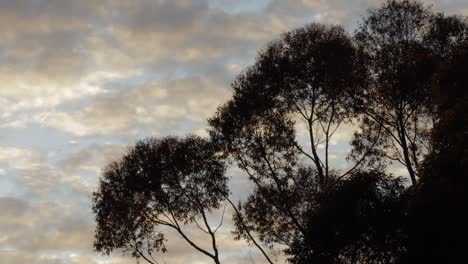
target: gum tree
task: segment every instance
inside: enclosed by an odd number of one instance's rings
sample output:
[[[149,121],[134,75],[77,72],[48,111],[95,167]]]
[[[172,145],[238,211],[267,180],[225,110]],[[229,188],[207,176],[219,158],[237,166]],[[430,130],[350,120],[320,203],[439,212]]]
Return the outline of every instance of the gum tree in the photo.
[[[249,231],[259,234],[260,240],[268,244],[277,243],[289,246],[294,239],[304,233],[304,214],[317,203],[313,195],[339,178],[346,176],[350,171],[333,170],[329,163],[330,143],[334,134],[343,123],[350,122],[354,115],[354,109],[361,91],[367,80],[366,69],[361,62],[361,58],[350,37],[341,27],[312,24],[283,34],[280,39],[273,41],[260,51],[254,65],[247,68],[234,80],[232,87],[234,91],[233,98],[221,107],[209,122],[211,127],[211,136],[249,177],[255,185],[254,193],[239,207],[243,218],[235,217],[238,237],[249,239],[244,232]],[[305,129],[304,140],[297,135],[297,128],[301,124]]]
[[[368,150],[369,145],[374,146],[372,152],[364,157],[369,165],[386,165],[389,161],[399,163],[406,168],[412,184],[416,184],[418,180],[418,171],[424,157],[431,149],[429,137],[434,121],[434,105],[431,98],[432,80],[439,66],[456,46],[466,43],[468,26],[465,19],[461,17],[436,14],[419,2],[409,1],[393,1],[388,1],[380,8],[369,11],[355,34],[355,39],[360,49],[364,51],[365,57],[365,64],[371,74],[370,83],[365,90],[362,104],[359,129],[352,142],[354,149],[349,158],[358,159]]]
[[[215,263],[220,263],[216,233],[221,225],[212,227],[208,222],[208,214],[220,208],[229,192],[227,184],[228,179],[225,175],[225,164],[210,142],[195,136],[183,138],[170,137],[159,139],[149,139],[139,142],[126,153],[120,161],[113,162],[104,169],[97,191],[93,193],[93,209],[97,225],[95,233],[94,247],[96,251],[108,254],[117,249],[128,252],[137,259],[141,258],[150,263],[156,263],[152,254],[157,251],[166,252],[164,228],[174,229],[186,243],[209,258]],[[185,230],[188,224],[194,224],[206,235],[211,245],[210,249],[204,248],[189,237]]]

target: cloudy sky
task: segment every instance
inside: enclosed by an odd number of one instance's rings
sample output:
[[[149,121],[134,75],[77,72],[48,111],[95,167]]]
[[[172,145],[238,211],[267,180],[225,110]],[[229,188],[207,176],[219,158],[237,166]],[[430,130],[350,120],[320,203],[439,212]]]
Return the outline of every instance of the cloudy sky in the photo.
[[[310,22],[339,23],[351,32],[367,8],[377,6],[381,1],[361,0],[160,0],[0,0],[0,260],[2,264],[35,263],[135,263],[117,253],[105,258],[91,250],[94,226],[90,200],[102,167],[108,162],[119,157],[128,145],[148,136],[181,135],[189,133],[204,135],[205,120],[230,96],[229,83],[240,70],[254,61],[257,50],[284,31]],[[255,249],[231,240],[229,220],[221,233],[220,249],[224,263],[262,263]],[[197,253],[176,238],[169,237],[168,252],[164,256],[165,263],[209,263],[205,257]],[[468,1],[462,0],[431,1],[435,10],[468,15]],[[246,180],[239,174],[233,173],[233,187],[239,198]],[[345,146],[347,138],[345,132],[335,144]]]

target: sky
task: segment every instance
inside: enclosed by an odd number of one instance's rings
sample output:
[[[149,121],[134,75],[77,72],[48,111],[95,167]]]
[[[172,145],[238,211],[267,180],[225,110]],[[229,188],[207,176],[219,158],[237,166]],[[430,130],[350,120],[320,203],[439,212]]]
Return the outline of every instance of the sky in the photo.
[[[128,264],[136,261],[116,252],[107,257],[92,251],[94,226],[90,197],[96,186],[102,168],[111,161],[119,158],[129,146],[146,137],[189,134],[206,135],[206,121],[231,94],[230,83],[243,68],[253,63],[258,50],[283,32],[313,22],[340,24],[351,33],[366,9],[378,6],[382,1],[360,0],[166,0],[0,0],[0,263],[67,264],[101,263]],[[229,211],[219,238],[222,263],[264,263],[256,250],[232,239]],[[210,263],[209,259],[196,252],[173,234],[168,238],[168,252],[157,260],[163,263]],[[436,11],[468,15],[468,1],[462,0],[427,1]],[[231,169],[233,195],[240,200],[248,194],[248,182],[241,172]],[[343,129],[335,139],[336,164],[344,157],[351,129]],[[190,233],[203,244],[204,238],[188,228]],[[211,220],[215,223],[220,215],[213,215]]]

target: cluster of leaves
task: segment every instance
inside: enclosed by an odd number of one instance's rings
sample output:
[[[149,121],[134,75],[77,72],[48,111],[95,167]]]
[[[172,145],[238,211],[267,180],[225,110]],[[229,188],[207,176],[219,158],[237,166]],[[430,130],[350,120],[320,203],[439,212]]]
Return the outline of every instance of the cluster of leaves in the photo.
[[[407,253],[402,260],[402,263],[468,263],[468,258],[464,251],[464,245],[468,244],[468,219],[466,215],[468,208],[468,194],[467,190],[468,182],[468,118],[466,109],[468,109],[468,45],[458,47],[451,53],[434,80],[434,97],[437,108],[437,117],[438,121],[433,129],[432,138],[434,149],[425,159],[421,170],[421,182],[410,204],[407,231],[409,239],[407,243]]]
[[[97,223],[96,238],[94,246],[96,250],[108,254],[116,249],[123,249],[130,250],[132,255],[142,258],[146,252],[150,257],[153,250],[166,250],[164,244],[165,236],[157,230],[158,226],[168,226],[181,233],[181,225],[195,221],[199,218],[205,218],[207,213],[220,207],[221,203],[228,194],[227,179],[225,172],[226,166],[220,155],[209,141],[195,136],[184,138],[169,137],[161,139],[149,139],[139,142],[127,152],[119,162],[113,162],[105,168],[99,183],[98,190],[93,193],[93,209]]]
[[[367,146],[374,145],[374,151],[365,158],[372,164],[389,162],[397,162],[406,167],[413,184],[417,183],[419,166],[425,155],[429,153],[431,149],[429,138],[434,119],[434,110],[431,93],[432,79],[445,59],[455,46],[466,45],[468,29],[467,19],[455,16],[445,16],[441,14],[435,14],[418,2],[408,1],[389,1],[384,7],[371,11],[368,17],[364,19],[355,35],[356,42],[365,52],[367,59],[366,64],[373,76],[371,84],[366,90],[368,96],[363,105],[360,127],[361,132],[357,132],[352,143],[354,147],[350,157],[361,154],[367,150]],[[376,131],[380,134],[377,141],[369,140],[370,135]]]
[[[211,134],[215,141],[221,141],[231,155],[246,162],[247,167],[260,167],[265,162],[263,156],[275,156],[276,160],[284,161],[284,167],[295,166],[298,153],[306,155],[317,170],[320,183],[325,183],[329,170],[328,161],[320,159],[316,146],[323,144],[328,145],[333,134],[341,123],[349,121],[352,116],[352,110],[366,81],[365,67],[348,34],[340,26],[326,26],[318,24],[309,25],[286,33],[280,39],[272,42],[260,52],[254,65],[248,68],[235,79],[232,85],[234,92],[233,98],[224,105],[209,122],[212,129]],[[295,127],[297,121],[304,122],[310,134],[311,154],[297,143]],[[320,131],[314,133],[314,128],[320,126]],[[268,175],[263,171],[259,171],[257,175]]]
[[[290,258],[291,263],[395,263],[401,249],[401,243],[405,238],[403,231],[402,220],[405,214],[402,197],[404,188],[402,178],[395,178],[376,171],[356,171],[344,180],[336,181],[321,192],[315,195],[316,205],[308,211],[306,227],[306,233],[304,237],[296,237],[295,242],[285,252],[294,257]]]
[[[234,234],[248,239],[245,226],[251,231],[257,233],[262,242],[290,245],[296,237],[304,232],[304,215],[315,202],[313,194],[335,174],[328,165],[328,153],[319,158],[319,145],[325,144],[326,153],[333,134],[342,123],[350,121],[356,101],[360,88],[365,87],[366,77],[358,52],[351,39],[341,27],[312,24],[305,27],[285,33],[279,40],[272,42],[259,53],[256,63],[238,76],[233,83],[234,95],[209,121],[211,128],[210,135],[249,176],[256,186],[254,192],[239,208],[242,213],[233,215],[238,228]],[[305,149],[296,138],[296,122],[303,122],[307,128],[310,145],[310,150]]]

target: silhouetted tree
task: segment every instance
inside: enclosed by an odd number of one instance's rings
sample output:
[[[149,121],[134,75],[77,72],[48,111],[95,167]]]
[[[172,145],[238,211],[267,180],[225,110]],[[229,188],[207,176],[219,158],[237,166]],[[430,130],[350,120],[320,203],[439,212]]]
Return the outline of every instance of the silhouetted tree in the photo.
[[[304,230],[304,214],[315,202],[313,194],[326,185],[330,178],[347,175],[350,171],[341,173],[329,167],[329,145],[334,134],[341,124],[350,121],[353,116],[353,108],[361,88],[365,85],[367,76],[359,55],[350,38],[341,27],[312,24],[283,34],[280,39],[272,42],[260,51],[255,64],[244,71],[236,78],[232,85],[234,92],[233,98],[218,110],[215,116],[210,121],[212,137],[225,151],[249,176],[255,185],[254,193],[238,209],[244,214],[235,216],[236,220],[242,219],[244,223],[237,222],[237,237],[243,237],[246,229],[257,233],[263,242],[290,245],[297,236],[301,236]],[[305,126],[305,140],[301,140],[296,133],[296,124]],[[323,145],[323,152],[318,151]]]
[[[355,171],[345,179],[337,181],[315,196],[316,206],[310,208],[307,214],[306,231],[304,238],[297,238],[290,248],[285,252],[292,257],[288,260],[292,263],[315,263],[319,264],[340,263],[396,263],[404,247],[401,246],[405,240],[404,230],[401,221],[405,214],[405,208],[402,197],[404,187],[402,178],[396,178],[377,171],[366,172],[362,171]]]
[[[315,24],[289,32],[260,51],[255,64],[240,74],[233,83],[234,94],[233,99],[226,103],[210,121],[212,136],[249,176],[255,184],[254,192],[239,208],[243,214],[237,226],[238,238],[243,237],[243,230],[247,229],[258,234],[261,240],[271,244],[278,243],[290,246],[299,241],[309,232],[307,216],[313,208],[327,205],[317,198],[330,188],[330,179],[339,183],[356,170],[363,161],[381,171],[389,160],[398,162],[406,167],[412,183],[416,184],[423,159],[431,150],[430,133],[436,116],[431,94],[432,81],[441,64],[445,62],[455,48],[466,43],[467,21],[461,17],[436,14],[418,2],[406,1],[388,1],[379,9],[371,10],[357,31],[355,38],[357,48],[339,27],[328,27]],[[357,118],[361,123],[351,143],[354,147],[349,157],[357,162],[350,171],[344,173],[331,169],[328,164],[328,145],[333,134],[340,124]],[[363,263],[375,263],[392,254],[391,262],[399,261],[395,251],[388,253],[381,246],[378,253],[374,248],[366,255],[361,250],[359,257]],[[308,137],[307,143],[296,134],[297,124],[304,121]],[[405,253],[404,241],[399,238],[393,245]],[[347,245],[358,245],[363,242],[349,240]],[[407,219],[399,218],[399,230]],[[334,255],[344,261],[350,261],[343,255]],[[334,223],[329,215],[322,220]],[[402,200],[400,212],[407,210]],[[369,238],[368,245],[378,241]],[[305,150],[304,145],[310,145],[310,151]],[[319,152],[320,144],[325,149]]]
[[[389,161],[397,161],[406,167],[413,184],[417,182],[418,172],[422,159],[431,149],[429,142],[430,131],[433,125],[434,109],[431,99],[431,83],[436,70],[453,48],[467,39],[468,27],[465,19],[456,16],[446,17],[442,14],[435,14],[419,2],[405,0],[401,1],[390,0],[377,10],[371,10],[360,26],[356,33],[355,38],[361,49],[366,52],[366,63],[372,76],[370,85],[366,87],[365,96],[361,110],[363,114],[360,119],[360,130],[356,132],[352,144],[354,148],[350,158],[359,159],[371,144],[374,150],[365,157],[369,165],[381,165]]]
[[[403,255],[402,263],[468,263],[465,247],[468,243],[468,218],[466,214],[468,210],[468,172],[468,117],[467,113],[468,105],[468,45],[464,44],[451,52],[447,62],[443,64],[434,79],[434,97],[437,107],[437,122],[432,132],[433,150],[424,161],[421,171],[421,183],[410,203],[409,217],[407,233],[409,238],[407,254]]]
[[[438,13],[431,16],[430,24],[424,39],[424,45],[430,48],[433,53],[439,57],[439,67],[446,66],[453,54],[453,52],[468,44],[468,18],[466,17],[457,15],[447,16],[442,13]]]
[[[97,223],[94,247],[98,252],[109,254],[114,250],[119,249],[129,253],[138,259],[142,258],[150,263],[157,263],[152,256],[155,251],[166,252],[164,232],[158,227],[167,227],[175,230],[190,246],[219,263],[219,253],[215,235],[223,221],[222,217],[219,225],[215,228],[211,227],[208,221],[209,214],[218,209],[223,202],[227,202],[234,208],[234,215],[241,215],[229,197],[224,158],[210,141],[194,136],[184,138],[168,137],[161,139],[152,138],[139,142],[126,153],[120,161],[111,163],[105,168],[97,191],[93,193],[93,209]],[[190,238],[184,230],[184,226],[194,223],[203,233],[208,235],[211,242],[212,251],[207,250]],[[265,251],[247,229],[245,234],[258,249],[269,263],[273,263]]]
[[[215,263],[219,263],[218,247],[215,234],[220,226],[214,228],[209,225],[207,218],[207,214],[220,207],[228,193],[227,183],[228,179],[225,175],[225,164],[210,142],[195,136],[184,138],[169,137],[161,139],[149,139],[139,142],[125,154],[120,161],[112,163],[106,167],[100,180],[98,190],[93,193],[93,209],[97,223],[94,247],[97,251],[107,254],[117,249],[128,251],[136,258],[142,258],[151,263],[156,263],[151,255],[155,251],[166,251],[165,243],[166,239],[159,227],[168,227],[174,230],[192,247],[212,259]],[[183,226],[194,222],[211,240],[211,250],[204,249],[189,238],[184,231]]]

